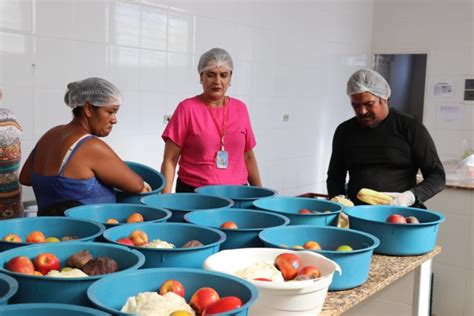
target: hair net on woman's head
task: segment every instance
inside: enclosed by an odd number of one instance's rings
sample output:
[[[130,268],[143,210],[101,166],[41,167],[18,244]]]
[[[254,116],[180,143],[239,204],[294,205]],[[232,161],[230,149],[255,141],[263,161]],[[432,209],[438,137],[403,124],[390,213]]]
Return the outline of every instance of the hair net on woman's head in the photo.
[[[105,79],[97,78],[89,78],[79,81],[72,82],[67,85],[68,90],[65,95],[64,100],[66,104],[72,109],[73,109],[79,106],[84,106],[86,101],[95,106],[120,105],[121,103],[121,93],[114,85]]]
[[[233,71],[233,63],[232,58],[229,53],[225,50],[220,48],[213,48],[203,54],[200,58],[198,66],[198,70],[199,74],[207,70],[217,67],[222,66],[227,68],[231,71]]]
[[[373,70],[369,69],[360,69],[353,74],[349,79],[347,85],[347,94],[351,96],[359,93],[368,92],[386,100],[390,97],[391,93],[390,87],[386,80],[377,72]]]

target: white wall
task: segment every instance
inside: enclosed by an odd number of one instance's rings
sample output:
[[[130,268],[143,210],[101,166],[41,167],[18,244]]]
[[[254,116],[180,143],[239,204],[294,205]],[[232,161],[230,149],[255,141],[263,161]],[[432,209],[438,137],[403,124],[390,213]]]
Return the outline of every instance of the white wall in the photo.
[[[474,77],[474,0],[384,0],[375,2],[374,10],[373,47],[373,53],[428,53],[424,114],[423,122],[430,132],[435,142],[440,156],[442,160],[460,159],[463,139],[467,141],[468,145],[474,147],[474,102],[463,103],[464,89],[464,79]],[[437,82],[449,81],[454,83],[454,96],[442,97],[433,97],[432,92],[432,85]],[[460,106],[462,110],[462,118],[458,121],[445,121],[439,110],[440,106]]]
[[[433,137],[442,160],[460,159],[462,142],[465,138],[469,145],[474,147],[474,102],[468,103],[463,102],[464,78],[469,77],[474,78],[474,0],[436,0],[432,1],[414,0],[386,0],[374,2],[373,53],[428,53],[427,76],[427,85],[425,91],[424,122]],[[446,221],[441,224],[438,241],[443,248],[442,253],[433,260],[434,281],[432,314],[437,315],[473,315],[473,273],[474,267],[472,257],[473,238],[472,203],[472,191],[462,190],[446,190],[428,202],[428,207],[440,211],[446,215]],[[364,311],[366,315],[373,315],[385,309],[390,310],[392,315],[411,315],[411,294],[413,290],[413,274],[409,274],[404,281],[377,296],[365,306],[360,306],[358,311]],[[455,94],[451,97],[436,98],[432,96],[431,90],[432,84],[441,81],[453,81]],[[439,107],[449,105],[460,106],[464,112],[460,121],[445,122],[439,112]]]
[[[248,105],[257,140],[256,152],[265,186],[275,189],[282,194],[297,194],[310,191],[325,192],[325,181],[333,132],[338,123],[350,117],[352,113],[345,91],[345,81],[354,70],[367,65],[371,44],[373,0],[323,1],[250,1],[246,0],[180,1],[150,0],[137,1],[39,0],[0,0],[0,83],[4,88],[4,107],[12,109],[25,129],[23,152],[25,158],[40,136],[52,126],[68,122],[72,115],[62,101],[67,82],[93,76],[105,77],[122,89],[125,99],[119,113],[119,123],[106,140],[123,159],[138,161],[159,169],[164,146],[160,136],[164,127],[163,116],[172,113],[179,100],[201,93],[196,67],[197,60],[204,51],[217,46],[227,49],[235,59],[234,81],[228,94],[243,100]],[[283,114],[289,114],[290,120],[283,123]],[[31,191],[26,191],[25,199],[32,198]]]

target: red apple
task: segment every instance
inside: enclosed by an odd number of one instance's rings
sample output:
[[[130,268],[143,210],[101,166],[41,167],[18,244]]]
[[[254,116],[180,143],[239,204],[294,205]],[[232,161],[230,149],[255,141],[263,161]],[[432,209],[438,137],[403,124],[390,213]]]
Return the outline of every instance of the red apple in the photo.
[[[2,240],[4,241],[13,242],[22,242],[22,241],[21,237],[16,234],[11,233],[6,235],[5,235]]]
[[[242,301],[239,297],[233,296],[228,296],[220,299],[206,307],[203,312],[202,315],[203,316],[209,315],[213,315],[230,311],[239,308],[243,305]]]
[[[295,280],[302,280],[315,279],[321,277],[321,273],[319,269],[316,266],[312,265],[307,265],[309,266],[305,266],[300,270],[295,278]]]
[[[420,223],[418,219],[414,216],[409,216],[405,218],[407,223],[413,224],[417,224]]]
[[[115,241],[118,243],[129,246],[134,246],[134,244],[130,238],[129,238],[123,237],[125,238],[121,238]]]
[[[40,231],[33,231],[27,236],[26,241],[26,242],[35,243],[41,243],[46,242],[46,238],[44,234]]]
[[[159,294],[162,295],[166,294],[168,292],[172,292],[184,298],[185,296],[185,291],[184,287],[179,281],[171,279],[169,279],[162,284],[159,290]]]
[[[302,264],[301,259],[297,255],[290,253],[282,253],[275,258],[274,264],[277,269],[281,272],[283,277],[285,281],[292,280],[296,276],[301,268]]]
[[[199,289],[192,295],[192,296],[189,302],[190,306],[196,311],[196,313],[200,315],[208,306],[215,302],[219,300],[220,298],[218,294],[213,288],[208,287],[204,287]]]
[[[311,250],[321,250],[321,246],[315,241],[310,240],[305,243],[303,247],[306,249]]]
[[[227,229],[238,229],[238,227],[236,223],[232,221],[227,221],[220,225],[220,228]]]
[[[147,243],[148,243],[148,236],[144,231],[140,230],[135,230],[129,235],[129,239],[133,242],[134,246],[142,246]]]
[[[314,213],[310,210],[305,208],[301,209],[297,212],[300,214],[310,214]]]
[[[54,270],[58,270],[59,272],[60,266],[60,262],[59,260],[54,254],[50,253],[42,253],[35,257],[34,261],[34,265],[37,271],[38,271],[44,275],[46,275],[49,271]]]
[[[6,269],[10,271],[24,274],[33,275],[35,270],[33,263],[28,257],[24,256],[18,256],[9,260],[6,265]]]
[[[406,223],[406,219],[401,215],[397,214],[391,214],[388,218],[387,216],[386,222],[393,223]]]

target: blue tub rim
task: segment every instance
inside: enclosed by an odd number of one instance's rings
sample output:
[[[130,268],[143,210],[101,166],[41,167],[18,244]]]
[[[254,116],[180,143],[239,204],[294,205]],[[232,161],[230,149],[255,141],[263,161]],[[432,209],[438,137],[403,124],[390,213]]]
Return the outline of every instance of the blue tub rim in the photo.
[[[15,304],[0,306],[0,311],[5,310],[15,311],[16,310],[29,310],[32,308],[47,308],[58,309],[58,310],[62,309],[70,311],[85,312],[90,312],[91,314],[102,315],[111,315],[108,313],[94,308],[78,305],[71,304],[55,303],[18,303],[20,304]]]
[[[336,202],[328,200],[302,197],[282,196],[276,196],[272,197],[268,197],[256,200],[251,204],[259,210],[265,210],[270,212],[274,212],[284,214],[301,217],[301,218],[305,218],[313,216],[318,216],[323,217],[325,216],[337,214],[344,211],[345,207],[343,204]],[[257,205],[263,202],[268,199],[277,199],[281,200],[286,199],[293,199],[311,201],[316,201],[330,204],[339,206],[340,208],[339,210],[327,212],[320,213],[302,214],[276,210],[271,210],[267,208]]]
[[[155,272],[159,272],[164,270],[172,272],[196,272],[204,274],[209,274],[223,277],[231,279],[245,285],[250,291],[251,295],[250,299],[244,304],[240,307],[228,312],[237,313],[251,307],[255,302],[258,298],[259,294],[258,290],[253,284],[248,281],[232,275],[220,272],[206,270],[202,269],[188,268],[147,268],[128,272],[121,275],[120,277],[132,277],[136,274],[144,272],[151,274]],[[118,310],[112,309],[98,304],[95,298],[91,297],[95,288],[101,285],[101,283],[107,282],[109,277],[105,277],[90,285],[87,290],[87,297],[95,306],[113,314],[117,313]]]
[[[215,232],[219,235],[219,240],[213,243],[195,247],[185,248],[178,247],[174,248],[151,248],[140,246],[136,246],[126,245],[126,247],[139,251],[163,252],[190,251],[211,248],[215,246],[220,245],[226,241],[227,237],[225,233],[218,229],[213,228],[204,226],[187,223],[175,222],[160,222],[158,223],[149,222],[145,223],[141,223],[129,224],[125,227],[133,229],[135,225],[138,227],[159,225],[166,226],[183,226],[208,230]],[[122,245],[115,241],[110,239],[105,236],[106,232],[104,232],[103,237],[110,243],[117,245]],[[106,229],[106,231],[112,231],[110,230],[121,228],[122,225]]]
[[[121,206],[147,208],[159,210],[164,212],[166,215],[165,217],[158,219],[158,220],[163,221],[167,221],[172,216],[172,212],[169,210],[164,208],[156,207],[150,205],[134,203],[98,203],[94,204],[88,204],[76,206],[68,209],[64,212],[65,216],[66,217],[74,219],[83,219],[75,217],[69,215],[74,210],[88,207],[113,206]],[[128,224],[130,223],[121,223],[117,224],[114,225],[121,225]],[[146,222],[151,222],[158,221],[156,219],[152,221],[143,221]],[[102,224],[104,224],[100,222],[94,221],[94,222]],[[107,229],[105,226],[103,230]]]
[[[7,274],[3,273],[0,273],[0,280],[5,281],[7,284],[9,288],[7,292],[2,296],[0,298],[0,302],[6,302],[14,296],[18,290],[19,285],[17,281],[11,276]]]
[[[116,193],[121,193],[134,196],[136,195],[140,196],[144,196],[152,194],[157,194],[162,191],[166,184],[166,180],[164,176],[157,170],[147,165],[141,163],[130,161],[124,161],[124,163],[128,166],[133,165],[141,167],[148,170],[152,171],[161,178],[162,182],[161,186],[152,190],[153,191],[147,192],[142,192],[134,194],[128,193],[124,191],[117,188],[113,188]]]
[[[412,207],[401,207],[389,205],[358,205],[345,209],[344,211],[349,217],[349,222],[351,217],[355,218],[358,220],[365,222],[381,224],[394,227],[393,225],[401,227],[417,227],[430,226],[437,225],[445,221],[445,216],[440,212],[432,210]],[[439,220],[429,222],[411,223],[410,224],[404,223],[391,223],[383,221],[372,220],[356,216],[350,214],[353,208],[359,209],[368,208],[372,209],[375,208],[398,208],[406,210],[413,210],[419,212],[423,212],[432,214],[438,216]]]
[[[95,245],[110,247],[123,250],[132,253],[137,256],[138,260],[139,261],[132,266],[125,269],[138,269],[145,264],[145,257],[142,253],[137,250],[129,248],[123,245],[114,244],[101,242],[83,242],[73,241],[69,243],[61,246],[61,243],[44,243],[23,247],[22,246],[21,250],[27,250],[24,254],[17,254],[20,256],[28,256],[28,250],[34,250],[36,248],[41,248],[46,245],[52,245],[52,247],[60,247],[71,246],[75,244],[82,245],[88,245],[97,246]],[[75,281],[81,281],[96,280],[104,277],[104,274],[93,276],[81,277],[67,278],[46,276],[29,275],[8,270],[4,266],[0,266],[0,273],[31,279],[50,281],[64,282]],[[13,248],[15,249],[6,250],[0,253],[0,257],[4,257],[5,253],[20,251],[20,248]],[[112,273],[114,275],[121,274],[127,272],[123,270]],[[105,276],[109,276],[106,273]]]
[[[189,212],[186,214],[184,216],[185,221],[194,225],[202,226],[212,228],[214,228],[225,231],[242,232],[260,231],[266,229],[277,227],[286,226],[290,224],[290,219],[287,217],[281,214],[268,212],[266,211],[250,209],[240,208],[227,208],[225,209],[205,209],[197,211]],[[263,214],[277,217],[285,221],[284,223],[277,226],[268,227],[264,228],[240,228],[236,229],[222,228],[218,228],[214,226],[210,226],[194,223],[187,219],[195,212],[199,213],[202,212],[209,212],[207,213],[216,212],[228,212],[230,213],[235,211],[250,212]]]
[[[55,303],[21,303],[17,304],[6,305],[0,306],[0,311],[15,311],[30,310],[35,307],[42,308],[50,308],[59,310],[63,310],[79,312],[88,312],[92,315],[111,315],[106,312],[90,307],[78,305],[71,304]]]
[[[285,226],[285,228],[293,229],[304,228],[313,228],[323,230],[346,231],[367,237],[373,241],[373,245],[360,249],[356,249],[351,251],[347,251],[325,250],[297,249],[289,247],[282,247],[278,244],[264,240],[260,235],[263,234],[267,231],[284,228],[280,227],[269,228],[261,232],[258,236],[261,241],[272,245],[272,247],[284,249],[289,249],[299,251],[312,251],[323,254],[334,254],[341,255],[348,254],[361,253],[375,250],[380,244],[380,239],[372,234],[353,229],[347,228],[341,228],[329,226],[300,225],[294,225],[292,226]]]
[[[181,193],[171,193],[155,194],[151,194],[140,198],[140,203],[145,204],[143,205],[153,206],[150,204],[146,203],[148,199],[149,200],[154,199],[156,195],[163,196],[172,196],[170,195],[179,196],[197,196],[217,199],[226,200],[229,204],[229,205],[221,207],[216,208],[216,209],[221,208],[228,208],[232,207],[235,203],[232,199],[210,195],[208,195],[197,193],[183,192],[179,192]],[[198,210],[202,210],[200,209],[186,208],[186,210],[181,209],[177,209],[166,207],[164,208],[173,212],[189,212]]]
[[[102,236],[106,228],[103,224],[98,222],[86,219],[74,218],[63,216],[40,216],[38,217],[25,217],[6,219],[1,222],[6,223],[16,221],[45,221],[60,220],[84,222],[97,226],[99,228],[99,232],[93,235],[77,239],[65,241],[60,242],[70,242],[81,241],[85,239],[94,239],[98,237]],[[11,242],[0,240],[0,243],[6,243],[14,245],[15,247],[35,245],[39,243],[25,242],[27,241],[17,242]]]
[[[231,187],[239,188],[250,189],[258,189],[266,191],[271,193],[273,194],[268,196],[262,197],[249,197],[241,198],[233,197],[229,197],[230,199],[238,201],[252,201],[256,199],[268,198],[269,197],[274,197],[278,195],[277,191],[266,187],[262,187],[247,185],[207,185],[205,186],[199,187],[194,190],[195,193],[201,194],[203,194],[199,192],[209,188]],[[208,192],[207,195],[209,195]]]

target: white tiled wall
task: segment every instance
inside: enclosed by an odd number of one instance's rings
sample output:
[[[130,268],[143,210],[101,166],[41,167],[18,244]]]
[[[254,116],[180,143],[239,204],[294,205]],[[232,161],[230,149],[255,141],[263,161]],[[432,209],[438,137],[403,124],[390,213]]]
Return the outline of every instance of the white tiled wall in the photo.
[[[345,81],[354,70],[368,64],[371,43],[373,0],[318,1],[220,0],[141,0],[118,1],[108,0],[0,0],[0,84],[4,89],[4,106],[12,109],[25,129],[23,150],[25,158],[40,136],[54,125],[68,122],[72,115],[62,100],[68,82],[92,76],[105,77],[118,86],[124,94],[124,102],[119,114],[119,122],[106,140],[123,159],[139,161],[160,168],[164,145],[160,137],[164,127],[163,115],[172,114],[179,100],[201,93],[196,66],[200,54],[213,47],[224,47],[234,57],[235,67],[232,86],[229,95],[242,99],[248,106],[257,139],[256,153],[265,186],[275,189],[282,194],[297,194],[310,191],[325,192],[325,175],[331,149],[331,141],[335,126],[353,114],[345,93]],[[24,199],[32,199],[31,191],[26,190]],[[291,120],[283,122],[283,114],[289,114]]]

